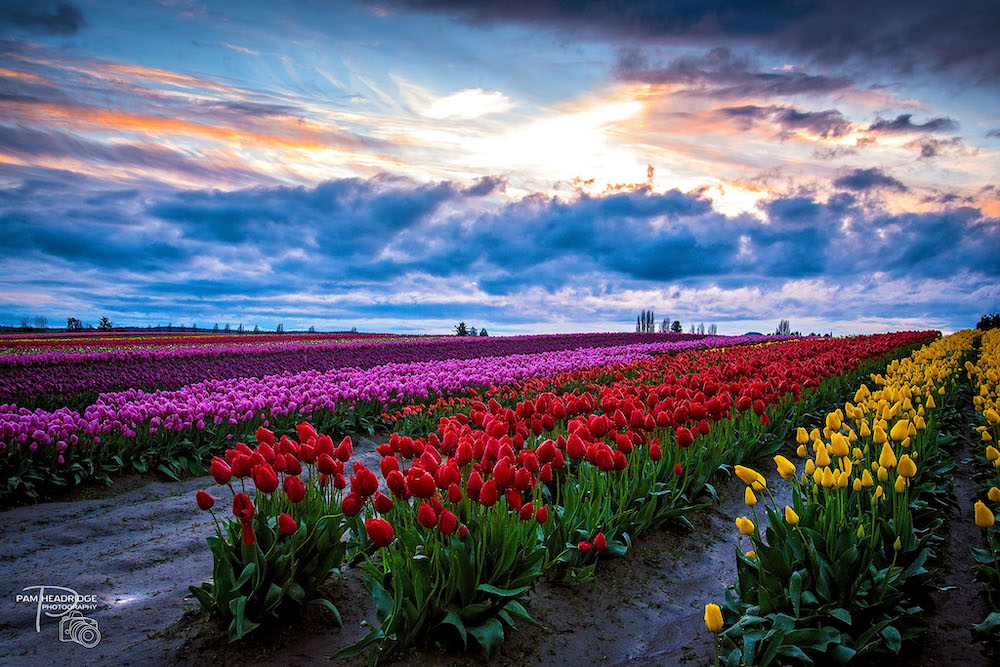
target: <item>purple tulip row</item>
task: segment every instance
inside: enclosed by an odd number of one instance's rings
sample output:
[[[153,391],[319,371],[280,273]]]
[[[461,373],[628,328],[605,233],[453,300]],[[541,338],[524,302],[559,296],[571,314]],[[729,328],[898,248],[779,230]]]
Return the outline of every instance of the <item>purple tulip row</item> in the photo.
[[[696,340],[648,343],[479,358],[390,363],[368,368],[338,368],[325,371],[313,370],[256,378],[220,379],[194,383],[179,390],[147,392],[133,389],[122,392],[104,394],[81,414],[65,408],[51,412],[0,404],[0,449],[31,450],[52,445],[58,453],[86,436],[97,442],[102,434],[118,433],[135,438],[140,432],[179,431],[189,428],[203,429],[209,424],[232,426],[257,416],[303,414],[370,401],[388,407],[427,399],[431,396],[461,392],[469,388],[505,384],[532,377],[541,377],[583,369],[638,361],[655,352],[671,352],[698,348],[719,347],[787,338],[791,337],[707,337]]]
[[[367,341],[249,345],[227,345],[203,348],[130,349],[107,351],[37,353],[0,356],[0,402],[17,402],[29,406],[52,396],[92,395],[129,389],[176,389],[205,380],[267,376],[285,372],[324,371],[339,368],[369,368],[386,364],[491,357],[668,341],[677,342],[702,338],[693,334],[611,333],[505,337],[451,337],[440,339],[393,341]]]

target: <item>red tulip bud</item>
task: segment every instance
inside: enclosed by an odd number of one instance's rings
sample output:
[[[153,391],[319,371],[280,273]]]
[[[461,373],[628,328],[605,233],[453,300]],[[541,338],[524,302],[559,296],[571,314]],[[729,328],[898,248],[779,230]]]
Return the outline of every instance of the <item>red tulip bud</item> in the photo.
[[[536,510],[535,515],[535,520],[540,524],[546,523],[548,516],[548,508],[545,506],[541,506]]]
[[[591,543],[587,541],[582,541],[578,543],[577,547],[581,552],[586,553],[590,551],[594,547]]]
[[[288,513],[281,513],[278,518],[278,525],[280,533],[284,536],[290,536],[297,530],[298,526],[294,519]]]
[[[602,531],[595,536],[593,543],[593,547],[599,551],[603,551],[607,546],[607,541],[605,536]]]
[[[213,457],[210,465],[210,469],[213,479],[219,484],[226,484],[232,477],[232,472],[229,464],[217,457]]]
[[[215,500],[210,494],[202,490],[196,491],[196,500],[198,507],[202,510],[209,510],[214,506]]]
[[[420,504],[418,511],[418,523],[426,528],[434,527],[437,523],[438,519],[437,515],[431,505],[426,502]]]
[[[395,538],[394,531],[390,523],[381,517],[368,518],[365,522],[366,533],[369,539],[376,547],[381,548],[390,544]]]
[[[439,517],[439,525],[440,531],[444,534],[450,534],[454,532],[458,525],[457,517],[453,513],[448,510],[444,510]]]

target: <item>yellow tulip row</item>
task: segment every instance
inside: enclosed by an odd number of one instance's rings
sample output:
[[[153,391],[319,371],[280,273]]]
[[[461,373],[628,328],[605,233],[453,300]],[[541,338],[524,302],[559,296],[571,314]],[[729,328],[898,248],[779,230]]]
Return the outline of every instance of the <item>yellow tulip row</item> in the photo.
[[[965,365],[968,379],[972,382],[973,404],[982,422],[976,429],[984,442],[986,459],[993,467],[993,484],[986,497],[992,502],[1000,502],[1000,450],[995,446],[1000,434],[1000,414],[998,414],[998,387],[1000,387],[1000,329],[992,329],[982,334],[980,357],[976,363],[969,361]],[[994,522],[994,512],[981,500],[975,503],[975,523],[982,528],[990,528]],[[992,549],[992,536],[990,542]]]
[[[780,477],[792,483],[807,509],[811,504],[820,507],[821,522],[827,525],[849,523],[859,540],[877,537],[876,518],[881,516],[899,527],[901,515],[909,512],[908,491],[911,479],[917,475],[919,462],[930,445],[936,446],[936,436],[926,437],[929,427],[934,427],[933,412],[951,399],[951,390],[959,377],[964,356],[973,348],[978,332],[965,330],[937,340],[916,350],[909,357],[891,362],[882,374],[871,374],[872,390],[864,383],[848,403],[827,415],[822,428],[797,428],[797,455],[806,461],[801,475],[793,462],[780,454],[774,457]],[[737,466],[734,473],[747,485],[744,500],[751,509],[757,504],[757,492],[770,495],[765,478],[753,469]],[[753,521],[747,517],[739,517],[735,523],[741,536],[750,536],[751,544],[760,538]],[[712,604],[706,607],[706,626],[715,634],[721,627],[721,618]],[[799,523],[799,516],[791,506],[785,506],[783,520],[792,527]],[[897,534],[893,551],[900,551],[901,541]],[[757,559],[752,549],[745,554],[748,558]],[[892,496],[892,503],[882,503],[887,496]]]

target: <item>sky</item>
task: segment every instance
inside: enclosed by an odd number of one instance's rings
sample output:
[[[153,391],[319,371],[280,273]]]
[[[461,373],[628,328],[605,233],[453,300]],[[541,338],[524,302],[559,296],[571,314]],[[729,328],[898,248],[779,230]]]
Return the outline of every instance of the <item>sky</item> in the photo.
[[[880,3],[816,0],[634,2],[383,0],[357,2],[154,0],[0,1],[0,326],[43,314],[55,326],[72,316],[94,325],[103,315],[120,325],[214,325],[447,333],[460,320],[496,334],[631,330],[641,308],[689,325],[717,323],[720,333],[771,332],[783,318],[796,330],[841,334],[907,329],[960,330],[1000,307],[1000,15],[996,2],[919,0]]]

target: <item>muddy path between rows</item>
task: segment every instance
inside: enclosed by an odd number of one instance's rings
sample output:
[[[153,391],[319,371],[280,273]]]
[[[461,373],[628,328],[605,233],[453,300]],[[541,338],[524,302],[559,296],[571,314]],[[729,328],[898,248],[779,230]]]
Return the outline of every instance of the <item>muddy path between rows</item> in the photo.
[[[329,580],[320,590],[339,607],[345,625],[338,627],[329,611],[310,605],[296,616],[264,628],[237,645],[228,645],[224,628],[205,616],[186,594],[211,574],[212,560],[204,539],[215,532],[210,515],[195,508],[193,491],[214,485],[209,477],[176,482],[154,482],[109,496],[24,507],[0,513],[0,567],[0,661],[5,665],[37,665],[45,662],[87,664],[283,665],[324,664],[328,656],[362,638],[375,620],[374,607],[357,568],[346,568],[342,576]],[[734,477],[719,476],[717,504],[689,516],[694,529],[677,525],[642,536],[624,558],[603,561],[596,580],[572,587],[543,582],[525,599],[525,606],[544,628],[519,623],[492,664],[564,665],[569,664],[710,665],[713,642],[702,621],[706,602],[722,603],[735,574],[736,517],[749,514],[743,502],[744,485]],[[934,644],[908,664],[992,664],[971,641],[966,617],[979,613],[958,608],[973,603],[976,589],[958,556],[951,572],[946,554],[936,614],[952,620],[934,624]],[[60,619],[42,616],[36,633],[35,605],[15,599],[25,586],[65,586],[97,599],[86,615],[99,625],[102,641],[92,649],[60,639]],[[456,647],[431,646],[405,650],[396,656],[395,665],[485,664],[481,654],[460,652]],[[968,549],[968,508],[960,505],[951,523],[946,549]],[[756,465],[768,481],[780,508],[791,493],[767,458]],[[357,458],[377,468],[373,442],[358,443]],[[958,488],[960,504],[972,491]],[[362,657],[341,664],[364,665]]]

